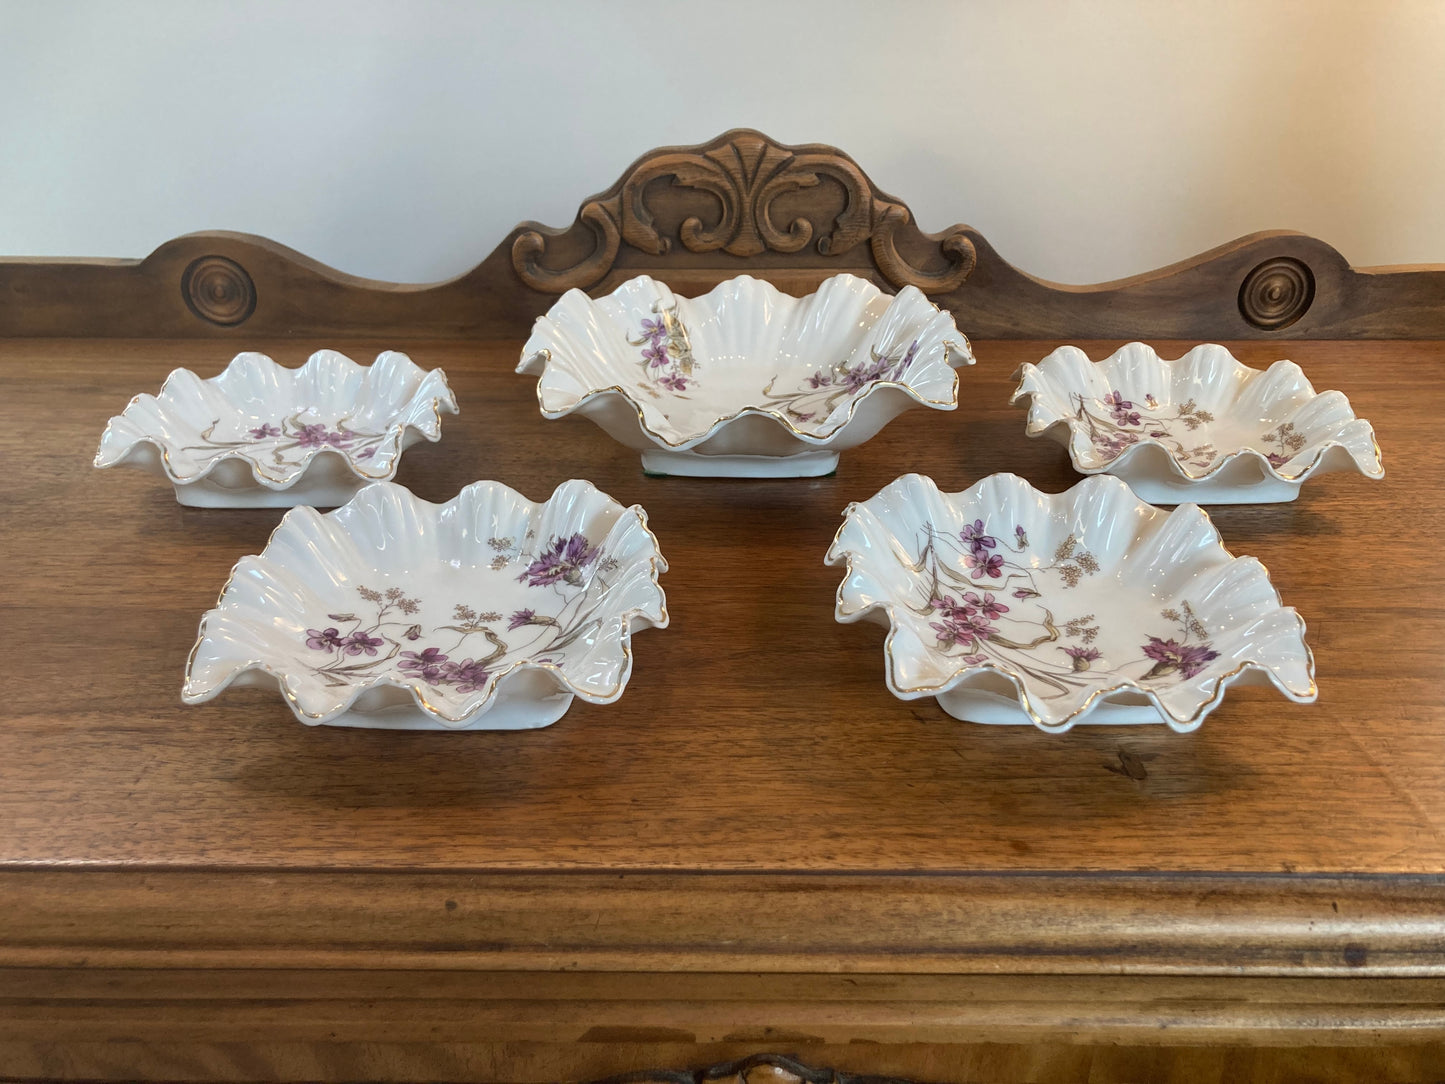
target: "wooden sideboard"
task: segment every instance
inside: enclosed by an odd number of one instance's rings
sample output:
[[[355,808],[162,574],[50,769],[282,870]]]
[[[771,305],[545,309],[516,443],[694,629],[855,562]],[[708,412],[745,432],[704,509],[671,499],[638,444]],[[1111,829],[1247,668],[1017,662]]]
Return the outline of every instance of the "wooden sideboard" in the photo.
[[[0,727],[0,1078],[222,1080],[630,1080],[691,1084],[851,1084],[870,1075],[941,1081],[1434,1081],[1445,1077],[1445,607],[1436,549],[1445,533],[1445,459],[1432,448],[1445,406],[1445,269],[1354,270],[1324,244],[1295,234],[1261,234],[1152,275],[1098,287],[1058,288],[1012,268],[966,226],[926,235],[842,153],[734,131],[707,145],[647,154],[562,231],[524,223],[473,272],[435,287],[400,287],[349,279],[259,239],[213,233],[178,239],[141,262],[0,262],[0,628],[13,681]],[[1025,438],[1011,374],[1065,340],[1102,352],[1143,337],[1173,356],[1200,339],[1225,341],[1250,365],[1291,357],[1375,424],[1389,473],[1381,483],[1343,474],[1309,482],[1295,503],[1210,510],[1230,550],[1258,556],[1307,623],[1318,666],[1319,703],[1295,706],[1267,689],[1235,689],[1195,734],[1102,726],[1059,734],[956,723],[930,701],[897,701],[883,686],[882,630],[833,621],[838,571],[821,563],[844,506],[912,470],[955,490],[1000,470],[1056,491],[1077,480],[1061,447]],[[672,569],[663,577],[672,626],[636,637],[632,683],[613,706],[575,705],[557,725],[527,733],[397,733],[301,727],[275,694],[237,689],[200,708],[179,703],[180,676],[199,621],[238,558],[263,547],[278,511],[185,509],[157,478],[89,466],[104,421],[179,365],[211,376],[242,348],[296,364],[322,345],[365,359],[388,347],[447,371],[462,412],[403,459],[398,481],[437,501],[479,478],[501,479],[536,500],[576,475],[646,511]],[[746,270],[801,290],[840,270],[927,290],[973,336],[978,365],[961,373],[959,410],[905,414],[822,479],[751,482],[643,477],[635,456],[582,419],[542,420],[531,379],[513,374],[526,326],[569,286],[599,292],[644,271],[689,292]]]

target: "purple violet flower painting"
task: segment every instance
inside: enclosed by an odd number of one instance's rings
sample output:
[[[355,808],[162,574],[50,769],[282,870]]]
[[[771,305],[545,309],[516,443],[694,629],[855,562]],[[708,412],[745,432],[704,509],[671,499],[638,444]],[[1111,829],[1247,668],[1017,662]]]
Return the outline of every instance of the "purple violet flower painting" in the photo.
[[[458,692],[467,693],[483,689],[489,676],[483,662],[467,659],[459,664],[448,664],[445,675],[446,679],[455,684]]]
[[[967,591],[964,595],[965,600],[984,620],[995,621],[1004,613],[1009,612],[1009,607],[996,601],[993,594],[986,592],[981,597],[976,593]]]
[[[448,662],[448,657],[435,647],[429,647],[420,652],[406,651],[401,652],[402,660],[398,665],[401,670],[408,672],[409,676],[417,677],[434,684],[441,681],[445,672],[443,665]]]
[[[985,575],[996,579],[1002,577],[1002,568],[1004,561],[1003,555],[989,555],[986,550],[978,549],[964,557],[965,566],[971,571],[972,577],[976,579]]]
[[[323,630],[307,629],[307,636],[306,645],[310,648],[318,650],[335,650],[344,644],[337,627],[329,627]]]
[[[355,631],[342,641],[342,646],[346,654],[353,656],[363,654],[370,656],[376,656],[377,650],[386,642],[380,637],[373,637],[362,631]]]
[[[585,535],[577,533],[568,538],[554,537],[549,547],[531,563],[517,579],[531,586],[542,586],[564,581],[574,586],[582,582],[581,571],[596,561],[600,551],[595,547],[591,547]]]
[[[1151,635],[1142,649],[1146,657],[1156,660],[1155,666],[1145,675],[1145,679],[1169,675],[1177,670],[1184,679],[1192,678],[1202,671],[1207,663],[1219,657],[1219,652],[1212,650],[1208,643],[1192,644],[1182,644],[1172,638],[1166,641]]]
[[[960,533],[961,541],[972,549],[976,555],[984,550],[996,548],[997,539],[986,533],[983,519],[977,519],[973,524],[965,526]]]
[[[1101,652],[1094,648],[1073,646],[1061,649],[1072,659],[1072,669],[1076,672],[1083,672],[1089,670],[1092,662],[1099,661],[1102,657]]]

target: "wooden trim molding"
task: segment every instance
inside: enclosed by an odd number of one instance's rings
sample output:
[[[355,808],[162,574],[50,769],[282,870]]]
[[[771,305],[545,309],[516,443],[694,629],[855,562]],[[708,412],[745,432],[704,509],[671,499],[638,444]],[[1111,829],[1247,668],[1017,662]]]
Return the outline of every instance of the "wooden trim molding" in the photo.
[[[742,128],[695,147],[662,147],[638,158],[612,187],[583,203],[572,225],[558,230],[532,221],[520,224],[472,271],[443,283],[404,286],[345,275],[274,242],[240,233],[204,232],[169,241],[142,260],[0,259],[0,337],[257,337],[520,338],[565,289],[604,293],[638,273],[662,278],[683,294],[696,294],[742,272],[769,279],[792,293],[808,292],[833,273],[853,272],[891,291],[913,285],[953,312],[962,328],[975,338],[1313,339],[1445,338],[1445,267],[1354,268],[1330,245],[1302,234],[1276,230],[1250,235],[1188,260],[1140,276],[1089,286],[1064,286],[1030,276],[1004,260],[974,228],[959,224],[934,234],[921,231],[905,202],[878,189],[851,156],[823,144],[788,146]]]
[[[731,1045],[734,1051],[692,1065],[796,1047],[862,1050],[922,1043],[1219,1043],[1341,1045],[1445,1042],[1445,889],[1437,878],[984,875],[919,877],[660,874],[471,874],[34,870],[0,873],[0,1032],[9,1044],[143,1043],[274,1044],[567,1044],[616,1049],[644,1044]],[[761,1061],[704,1070],[733,1084],[847,1084]],[[683,1084],[679,1078],[651,1075],[631,1079]]]
[[[867,1084],[840,1071],[870,1071],[855,1057],[920,1044],[1034,1043],[1339,1045],[1445,1043],[1445,883],[1428,876],[1019,874],[909,876],[659,873],[473,873],[13,869],[0,872],[0,1066],[94,1066],[83,1076],[133,1079],[136,1057],[171,1065],[163,1051],[180,1046],[204,1069],[186,1077],[212,1080],[218,1049],[247,1050],[243,1075],[291,1044],[301,1052],[267,1075],[354,1080],[359,1049],[404,1051],[471,1044],[572,1046],[580,1080],[650,1065],[709,1065],[700,1075],[651,1072],[617,1079],[660,1084]],[[839,1071],[747,1057],[802,1048]],[[353,1050],[323,1074],[311,1059],[321,1047]],[[107,1069],[83,1049],[98,1042],[125,1071]],[[508,1073],[485,1079],[524,1079],[518,1054],[502,1052]],[[608,1070],[625,1051],[674,1050]]]
[[[1430,876],[1013,874],[859,876],[823,874],[243,872],[12,869],[0,872],[0,968],[415,968],[431,970],[736,971],[779,973],[1055,974],[1445,978],[1445,882]]]

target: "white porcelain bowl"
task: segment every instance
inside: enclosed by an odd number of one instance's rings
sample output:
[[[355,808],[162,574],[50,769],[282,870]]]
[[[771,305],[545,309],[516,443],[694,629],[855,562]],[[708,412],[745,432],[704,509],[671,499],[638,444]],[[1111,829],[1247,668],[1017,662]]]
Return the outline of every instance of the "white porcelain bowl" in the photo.
[[[700,298],[678,297],[664,284],[646,276],[631,279],[608,296],[595,299],[576,289],[565,294],[536,324],[517,371],[537,375],[541,412],[550,419],[576,412],[590,418],[621,443],[640,451],[647,472],[694,476],[783,477],[823,475],[836,469],[839,451],[864,442],[901,411],[919,404],[943,411],[957,408],[957,366],[974,364],[969,345],[950,317],[909,286],[893,297],[857,276],[839,275],[827,280],[816,293],[798,299],[750,276],[734,277]]]
[[[1298,613],[1284,606],[1259,561],[1229,555],[1207,515],[1193,504],[1165,512],[1143,503],[1116,477],[1092,477],[1061,494],[1043,494],[1015,475],[995,473],[961,493],[943,494],[929,477],[905,474],[867,501],[852,504],[825,560],[848,567],[835,601],[838,621],[870,620],[889,626],[885,647],[887,686],[903,700],[934,696],[949,715],[980,723],[1029,723],[1058,732],[1080,723],[1164,723],[1178,732],[1193,730],[1221,701],[1228,685],[1269,682],[1296,703],[1315,700],[1314,666]]]
[[[207,507],[287,507],[303,504],[330,507],[346,503],[364,484],[394,478],[403,450],[420,439],[440,440],[440,412],[457,413],[456,403],[442,370],[422,371],[404,353],[384,352],[369,366],[361,366],[333,350],[321,350],[298,369],[287,368],[258,353],[239,353],[219,376],[203,380],[188,369],[173,370],[158,395],[140,394],[106,426],[94,463],[98,468],[124,464],[163,474],[173,483],[180,504]]]
[[[1256,503],[1294,500],[1306,478],[1333,471],[1356,470],[1374,479],[1384,476],[1380,452],[1371,424],[1357,417],[1340,391],[1315,392],[1299,365],[1281,359],[1264,372],[1245,366],[1220,345],[1198,345],[1176,361],[1161,359],[1152,348],[1136,341],[1094,364],[1079,347],[1061,346],[1037,365],[1023,364],[1013,402],[1029,396],[1028,436],[1047,435],[1067,446],[1074,468],[1084,474],[1109,473],[1125,479],[1139,496],[1152,503]]]
[[[631,672],[631,634],[644,627],[665,627],[669,619],[658,577],[667,567],[640,506],[624,507],[585,481],[572,480],[537,505],[499,482],[477,482],[443,505],[427,503],[393,482],[369,485],[344,507],[325,515],[302,507],[286,513],[261,555],[245,557],[236,565],[216,607],[204,616],[188,665],[182,699],[194,705],[211,699],[232,683],[278,687],[297,718],[306,723],[397,729],[518,729],[545,726],[562,717],[576,695],[593,704],[619,698]]]

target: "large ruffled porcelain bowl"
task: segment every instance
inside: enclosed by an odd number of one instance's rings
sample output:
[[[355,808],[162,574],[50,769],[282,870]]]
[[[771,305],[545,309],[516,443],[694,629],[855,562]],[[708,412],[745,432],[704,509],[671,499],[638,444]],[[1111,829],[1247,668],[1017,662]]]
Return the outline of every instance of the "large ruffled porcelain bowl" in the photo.
[[[576,696],[599,705],[619,698],[631,673],[631,633],[669,622],[658,575],[667,569],[640,506],[624,507],[583,480],[560,485],[548,501],[534,504],[499,482],[477,482],[443,505],[427,503],[393,482],[370,485],[345,506],[327,515],[302,507],[287,513],[260,555],[237,563],[216,608],[206,614],[188,664],[182,699],[193,704],[209,700],[233,683],[278,687],[297,718],[306,723],[401,729],[518,729],[545,726],[561,717]]]
[[[239,353],[219,376],[203,380],[187,368],[172,371],[158,395],[140,394],[107,425],[94,461],[97,468],[125,464],[164,474],[173,484],[180,504],[207,507],[287,507],[303,504],[332,507],[345,503],[364,485],[394,477],[403,451],[419,439],[440,440],[440,412],[457,413],[456,403],[442,369],[424,372],[403,353],[386,351],[370,366],[359,365],[334,350],[321,350],[298,369],[287,368],[258,353]]]
[[[1141,502],[1120,479],[1091,477],[1062,494],[1044,494],[1013,474],[995,474],[960,493],[941,493],[930,478],[906,474],[866,501],[852,504],[827,556],[828,564],[848,566],[835,602],[838,621],[874,620],[890,627],[885,646],[887,686],[902,699],[936,696],[944,710],[957,718],[982,723],[1032,723],[1048,731],[1063,731],[1078,723],[1164,723],[1176,731],[1191,731],[1220,703],[1229,685],[1269,682],[1296,703],[1315,700],[1314,667],[1299,615],[1284,605],[1259,561],[1229,555],[1205,512],[1190,504],[1166,513]]]
[[[969,345],[948,314],[911,286],[892,297],[857,276],[837,275],[806,297],[793,297],[750,275],[731,279],[701,298],[678,297],[664,284],[644,275],[628,281],[608,296],[595,299],[576,289],[565,294],[536,324],[517,371],[537,375],[541,413],[552,419],[576,412],[590,418],[619,441],[640,451],[647,472],[694,476],[779,477],[818,476],[835,470],[839,452],[869,439],[898,413],[917,404],[949,411],[957,407],[957,366],[974,364]]]
[[[1013,401],[1030,396],[1027,435],[1046,434],[1067,446],[1075,469],[1086,474],[1106,472],[1125,479],[1140,497],[1153,503],[1262,503],[1294,500],[1303,482],[1315,474],[1354,469],[1374,479],[1384,475],[1380,452],[1370,423],[1356,417],[1341,391],[1316,392],[1298,364],[1281,359],[1264,372],[1245,366],[1220,345],[1204,344],[1173,361],[1162,359],[1151,347],[1136,341],[1095,364],[1078,347],[1061,346],[1037,365],[1022,365]]]

